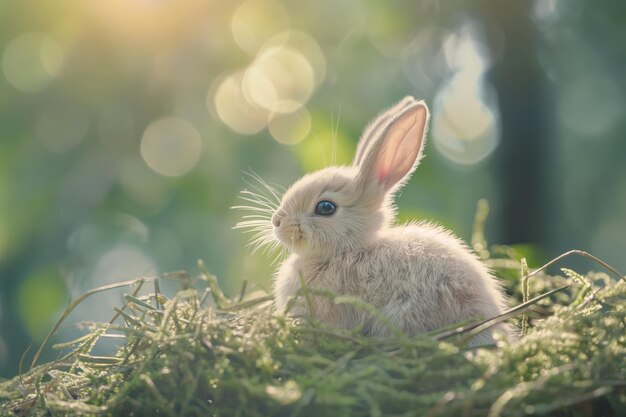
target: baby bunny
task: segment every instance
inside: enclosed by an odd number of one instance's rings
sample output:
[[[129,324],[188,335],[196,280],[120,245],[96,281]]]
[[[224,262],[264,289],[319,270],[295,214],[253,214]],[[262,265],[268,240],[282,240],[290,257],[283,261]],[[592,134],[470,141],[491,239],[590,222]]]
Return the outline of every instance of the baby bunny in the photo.
[[[462,241],[443,228],[426,222],[418,222],[401,225],[395,225],[394,195],[407,181],[422,157],[430,111],[424,102],[407,97],[399,103],[379,116],[366,128],[360,141],[352,165],[328,168],[306,175],[288,189],[271,218],[274,235],[292,253],[278,269],[275,279],[275,302],[278,309],[283,311],[292,304],[289,313],[298,316],[310,315],[332,326],[347,328],[361,327],[366,334],[383,337],[392,334],[389,324],[409,335],[431,331],[453,323],[496,316],[505,310],[505,297],[499,283]],[[335,303],[327,297],[312,294],[307,301],[300,299],[293,303],[288,302],[298,291],[303,283],[309,288],[327,290],[338,295],[355,297],[375,307],[387,320],[379,320],[363,309],[353,305]],[[501,324],[476,336],[472,345],[492,343],[494,329],[507,333],[507,325]]]

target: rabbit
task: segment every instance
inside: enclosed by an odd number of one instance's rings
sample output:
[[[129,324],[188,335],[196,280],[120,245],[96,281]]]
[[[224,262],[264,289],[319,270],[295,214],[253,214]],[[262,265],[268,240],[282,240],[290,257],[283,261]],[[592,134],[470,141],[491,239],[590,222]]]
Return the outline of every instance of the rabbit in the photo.
[[[488,269],[459,238],[440,226],[425,221],[396,225],[394,196],[408,180],[422,158],[430,113],[426,104],[409,96],[376,118],[365,130],[358,145],[353,163],[349,166],[333,166],[305,175],[288,189],[271,217],[274,235],[290,253],[275,274],[275,304],[278,310],[299,317],[311,316],[331,326],[351,329],[360,327],[364,333],[372,336],[385,337],[392,335],[394,328],[411,336],[468,320],[490,318],[505,312],[506,298],[500,284]],[[385,321],[350,303],[335,303],[328,297],[315,295],[290,302],[304,283],[309,288],[329,291],[337,295],[355,297],[373,306],[384,316]],[[476,335],[470,345],[494,344],[494,330],[510,335],[511,330],[505,323]]]

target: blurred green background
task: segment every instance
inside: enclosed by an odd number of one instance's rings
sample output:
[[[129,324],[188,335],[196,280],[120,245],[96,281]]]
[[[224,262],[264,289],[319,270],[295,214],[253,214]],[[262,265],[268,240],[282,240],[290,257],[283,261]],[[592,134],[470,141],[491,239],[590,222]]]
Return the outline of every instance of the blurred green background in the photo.
[[[240,214],[229,210],[245,186],[243,172],[252,169],[268,181],[287,186],[303,173],[329,164],[335,137],[338,163],[348,163],[361,130],[372,117],[408,94],[425,99],[433,110],[426,159],[399,198],[400,218],[433,218],[469,239],[477,199],[488,198],[492,208],[486,233],[491,242],[522,244],[539,262],[571,248],[587,249],[618,268],[626,269],[626,171],[625,156],[626,3],[615,1],[591,3],[577,0],[498,1],[417,1],[245,0],[7,0],[0,7],[0,377],[16,374],[19,358],[32,341],[38,343],[65,306],[85,290],[108,283],[186,268],[193,272],[200,257],[219,278],[227,292],[235,293],[246,279],[253,288],[271,290],[271,265],[262,253],[250,255],[241,232],[231,230]],[[107,320],[122,294],[114,292],[86,302],[61,329],[66,338],[81,320]]]

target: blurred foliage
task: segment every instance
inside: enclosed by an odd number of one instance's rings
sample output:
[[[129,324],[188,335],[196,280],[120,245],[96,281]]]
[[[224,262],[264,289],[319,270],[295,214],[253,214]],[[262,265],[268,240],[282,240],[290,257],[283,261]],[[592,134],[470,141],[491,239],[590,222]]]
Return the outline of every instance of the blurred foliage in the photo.
[[[55,317],[66,296],[66,289],[64,283],[60,278],[56,269],[49,269],[34,274],[30,276],[22,283],[17,296],[21,317],[24,324],[34,337],[40,338],[46,334],[49,329],[49,325],[47,321],[40,319],[43,317]]]
[[[408,93],[426,100],[434,111],[426,159],[399,199],[401,221],[422,217],[437,220],[468,239],[475,201],[486,196],[495,211],[487,233],[495,241],[508,242],[505,216],[519,216],[523,229],[533,226],[521,218],[528,209],[520,204],[515,213],[502,212],[509,195],[499,181],[512,175],[524,181],[530,172],[540,172],[545,189],[534,197],[543,234],[522,242],[537,260],[576,246],[588,248],[624,270],[626,179],[624,128],[624,74],[626,27],[620,19],[625,6],[613,1],[591,6],[582,1],[542,0],[523,3],[524,12],[510,15],[487,2],[379,1],[166,0],[8,0],[0,8],[0,375],[15,375],[20,356],[32,340],[38,341],[65,304],[90,287],[186,267],[202,257],[214,269],[228,295],[236,293],[245,279],[251,288],[270,290],[272,267],[262,253],[250,254],[245,248],[245,236],[231,229],[239,214],[229,211],[244,183],[241,172],[252,169],[269,182],[287,186],[303,173],[332,163],[348,163],[363,126],[376,114]],[[526,92],[541,91],[549,110],[542,119],[527,122],[542,127],[541,141],[547,160],[544,170],[535,158],[524,159],[524,173],[493,165],[509,140],[500,133],[526,113]],[[507,97],[491,79],[504,78],[508,84],[526,86],[524,76],[500,71],[515,24],[505,26],[506,19],[527,23],[521,35],[532,54],[512,63],[536,67],[546,82]],[[121,292],[113,292],[86,305],[63,330],[72,335],[77,321],[102,319],[121,298]],[[523,186],[535,191],[535,183]]]

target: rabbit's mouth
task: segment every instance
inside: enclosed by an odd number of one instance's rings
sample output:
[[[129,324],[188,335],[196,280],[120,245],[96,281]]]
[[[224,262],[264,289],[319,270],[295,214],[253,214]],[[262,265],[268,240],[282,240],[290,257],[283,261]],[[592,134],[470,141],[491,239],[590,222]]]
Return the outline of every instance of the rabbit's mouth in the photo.
[[[304,238],[304,234],[299,224],[295,223],[293,224],[282,224],[278,227],[274,227],[274,234],[283,245],[289,249],[294,250],[301,246],[303,242]]]

